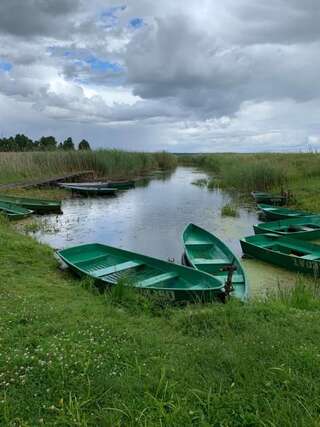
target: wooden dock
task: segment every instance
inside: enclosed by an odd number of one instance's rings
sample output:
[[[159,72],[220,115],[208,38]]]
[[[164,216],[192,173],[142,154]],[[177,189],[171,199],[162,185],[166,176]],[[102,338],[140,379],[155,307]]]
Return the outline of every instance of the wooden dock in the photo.
[[[82,171],[64,175],[60,176],[57,176],[45,179],[41,179],[5,184],[0,184],[0,190],[5,190],[19,188],[28,188],[40,186],[52,186],[56,185],[60,182],[77,179],[81,177],[92,177],[96,173],[92,170],[85,170],[87,171]]]

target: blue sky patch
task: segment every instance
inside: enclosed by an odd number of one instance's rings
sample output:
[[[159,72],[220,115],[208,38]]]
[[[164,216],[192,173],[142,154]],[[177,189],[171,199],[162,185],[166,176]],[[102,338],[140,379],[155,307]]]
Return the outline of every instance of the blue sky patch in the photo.
[[[120,6],[116,6],[105,9],[101,14],[100,17],[103,22],[106,26],[110,28],[115,26],[118,25],[119,21],[119,14],[125,10],[127,6],[124,5]]]
[[[142,27],[143,25],[144,27],[144,22],[142,18],[137,18],[139,17],[135,18],[134,18],[129,21],[130,28],[131,27],[135,29],[138,29]]]
[[[114,63],[109,61],[102,60],[94,56],[90,56],[85,59],[85,62],[88,63],[93,71],[101,72],[105,72],[109,71],[111,72],[118,73],[122,71],[122,67],[118,63]]]
[[[10,71],[13,67],[13,65],[12,64],[5,61],[2,61],[0,58],[0,70],[2,71],[6,71],[6,72]]]

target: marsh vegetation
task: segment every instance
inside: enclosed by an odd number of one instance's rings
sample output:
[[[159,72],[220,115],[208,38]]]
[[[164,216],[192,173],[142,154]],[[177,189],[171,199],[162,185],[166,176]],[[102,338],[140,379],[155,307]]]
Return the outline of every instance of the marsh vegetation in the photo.
[[[12,153],[0,153],[0,183],[4,183],[20,181],[39,178],[48,178],[74,172],[81,171],[90,170],[94,171],[97,177],[113,178],[117,179],[134,177],[149,173],[154,170],[161,169],[169,169],[175,167],[177,161],[175,156],[164,152],[154,153],[147,153],[129,152],[114,150],[100,150],[96,151],[62,151],[40,152]]]

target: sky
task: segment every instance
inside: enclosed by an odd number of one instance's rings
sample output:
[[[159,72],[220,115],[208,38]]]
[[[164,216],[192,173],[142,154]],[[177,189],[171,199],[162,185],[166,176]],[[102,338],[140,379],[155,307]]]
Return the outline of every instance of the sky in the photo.
[[[53,135],[60,141],[70,136],[76,141],[86,138],[94,148],[114,148],[134,150],[184,152],[220,152],[303,151],[320,149],[320,0],[223,0],[160,0],[130,0],[126,2],[105,0],[0,0],[0,137],[23,133],[35,139],[43,135]]]

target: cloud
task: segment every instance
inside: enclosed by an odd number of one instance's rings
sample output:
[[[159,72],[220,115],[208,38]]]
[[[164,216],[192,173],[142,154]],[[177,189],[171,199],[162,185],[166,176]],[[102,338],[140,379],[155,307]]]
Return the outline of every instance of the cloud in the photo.
[[[22,127],[32,133],[43,131],[43,126],[38,123],[37,117],[61,133],[77,135],[85,122],[96,147],[110,142],[109,135],[122,147],[127,147],[126,137],[133,131],[139,136],[139,147],[146,149],[168,149],[178,151],[247,150],[284,149],[291,150],[318,143],[319,125],[320,88],[317,82],[320,70],[320,58],[318,54],[320,46],[320,9],[316,0],[274,0],[264,3],[247,0],[201,0],[197,3],[164,0],[160,3],[146,0],[124,3],[108,0],[93,0],[89,3],[83,0],[1,0],[0,5],[0,113],[8,115],[7,106],[13,109],[4,130],[8,133],[22,132]]]

